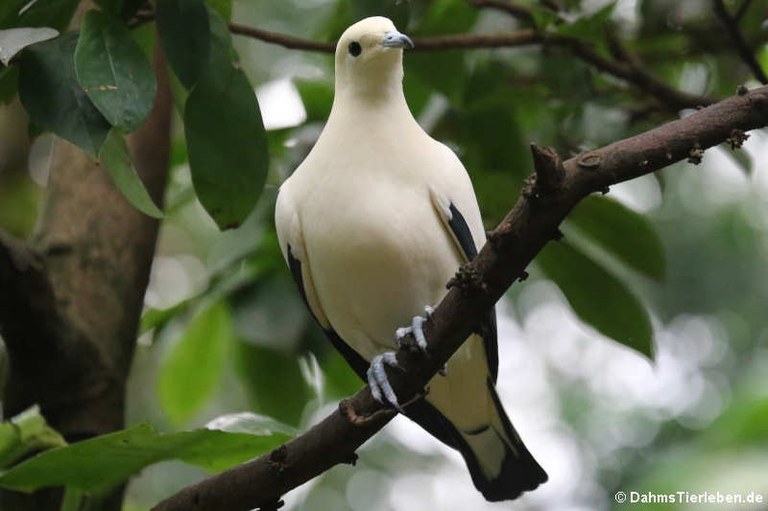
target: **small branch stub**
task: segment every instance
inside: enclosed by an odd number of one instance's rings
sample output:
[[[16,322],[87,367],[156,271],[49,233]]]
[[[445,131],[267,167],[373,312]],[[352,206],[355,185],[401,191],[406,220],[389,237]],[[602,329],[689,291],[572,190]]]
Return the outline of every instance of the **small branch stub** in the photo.
[[[694,165],[698,165],[702,162],[704,151],[697,142],[691,149],[687,160],[689,164],[690,163]]]
[[[561,186],[565,177],[565,171],[562,161],[554,149],[546,147],[541,147],[533,143],[530,146],[536,175],[535,188],[535,192],[537,196],[544,196],[549,195],[558,190]]]
[[[749,134],[745,133],[743,130],[737,129],[733,129],[730,134],[730,135],[726,140],[732,150],[735,150],[741,148],[746,140],[749,138]]]
[[[460,267],[455,276],[451,278],[447,284],[447,288],[450,289],[454,287],[466,292],[483,292],[487,291],[487,286],[483,280],[482,276],[477,269],[472,266],[465,264]]]

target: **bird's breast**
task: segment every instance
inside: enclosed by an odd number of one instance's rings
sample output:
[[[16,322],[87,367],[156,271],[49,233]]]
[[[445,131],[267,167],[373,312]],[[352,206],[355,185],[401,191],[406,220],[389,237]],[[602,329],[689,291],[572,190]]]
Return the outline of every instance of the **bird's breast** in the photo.
[[[302,205],[302,221],[307,258],[321,304],[333,328],[368,358],[382,350],[382,345],[391,348],[395,328],[409,323],[412,316],[423,312],[424,305],[434,305],[445,294],[445,284],[460,265],[450,239],[430,201],[428,187],[421,183],[415,184],[386,178],[372,179],[368,176],[350,176],[341,182],[330,180],[316,189],[311,198]],[[378,346],[365,349],[372,343]]]

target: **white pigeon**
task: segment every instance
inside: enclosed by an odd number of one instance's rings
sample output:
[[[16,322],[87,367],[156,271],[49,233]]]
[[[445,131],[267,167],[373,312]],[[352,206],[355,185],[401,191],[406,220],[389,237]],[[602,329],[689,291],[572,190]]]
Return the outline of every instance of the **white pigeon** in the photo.
[[[490,501],[512,499],[546,481],[548,477],[523,444],[506,415],[494,388],[498,366],[495,315],[490,313],[479,332],[470,336],[438,375],[430,381],[428,396],[400,408],[383,366],[397,364],[393,351],[399,339],[411,330],[423,349],[428,349],[420,325],[429,319],[419,316],[428,304],[437,304],[446,293],[446,283],[463,263],[472,259],[486,239],[471,181],[456,154],[424,132],[411,114],[403,93],[403,50],[414,44],[385,17],[370,17],[350,26],[341,36],[335,52],[335,95],[330,117],[315,146],[294,173],[281,185],[276,206],[276,225],[280,247],[311,312],[335,346],[363,379],[367,379],[377,400],[391,404],[443,442],[462,453],[476,487]]]

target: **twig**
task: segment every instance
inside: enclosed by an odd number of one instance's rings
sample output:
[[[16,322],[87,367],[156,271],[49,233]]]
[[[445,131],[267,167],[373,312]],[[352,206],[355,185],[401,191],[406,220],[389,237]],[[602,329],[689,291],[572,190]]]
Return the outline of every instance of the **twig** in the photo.
[[[565,172],[562,161],[555,151],[550,148],[544,148],[532,143],[530,146],[536,177],[535,186],[537,194],[545,196],[559,189],[565,177]]]
[[[764,84],[768,84],[768,77],[758,61],[752,49],[748,46],[738,25],[737,18],[744,14],[741,9],[737,17],[732,17],[724,4],[723,0],[713,0],[713,8],[718,18],[722,22],[728,33],[734,46],[743,62],[747,65],[757,80]],[[748,2],[744,3],[748,8]],[[743,4],[742,9],[746,10]]]
[[[451,289],[436,309],[426,328],[432,357],[424,357],[401,350],[397,359],[405,371],[391,374],[390,379],[400,397],[417,393],[470,334],[473,327],[523,272],[525,268],[550,239],[572,208],[584,197],[607,186],[653,172],[686,158],[694,147],[705,149],[729,139],[734,130],[748,131],[768,125],[768,86],[728,99],[686,117],[630,138],[570,159],[563,163],[565,178],[550,194],[546,208],[537,207],[537,203],[522,196],[501,223],[489,236],[490,240],[470,266],[486,283],[483,292],[467,293],[457,288]],[[154,507],[152,511],[242,511],[277,501],[288,491],[336,465],[348,461],[358,447],[388,422],[390,416],[382,415],[360,424],[353,423],[338,409],[322,422],[280,448],[281,471],[271,470],[272,455],[268,454],[188,487]],[[373,399],[367,386],[350,400],[358,415],[371,416],[382,408]]]
[[[413,39],[416,51],[426,51],[456,49],[474,49],[529,46],[540,43],[545,39],[537,31],[530,29],[522,29],[513,32],[490,34],[463,34],[422,37],[417,37]]]
[[[335,43],[314,41],[295,37],[288,35],[230,22],[229,25],[230,32],[260,40],[266,42],[279,45],[291,49],[295,49],[318,52],[333,53],[335,49]]]
[[[606,58],[596,51],[594,47],[576,38],[556,35],[549,38],[547,42],[566,48],[579,58],[592,65],[599,70],[624,80],[634,87],[651,95],[672,110],[678,110],[686,108],[696,108],[714,103],[716,99],[704,96],[687,93],[673,88],[657,79],[642,67],[634,58],[628,62],[622,62]]]

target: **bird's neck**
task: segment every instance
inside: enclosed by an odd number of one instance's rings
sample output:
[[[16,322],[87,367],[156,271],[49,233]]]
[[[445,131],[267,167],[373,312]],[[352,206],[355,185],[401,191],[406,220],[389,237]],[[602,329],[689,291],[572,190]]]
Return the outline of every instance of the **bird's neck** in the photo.
[[[341,101],[364,102],[368,104],[390,104],[402,101],[404,97],[402,85],[403,72],[401,64],[398,69],[391,70],[379,69],[369,73],[361,73],[355,76],[348,76],[344,74],[337,74],[335,81],[335,98]]]
[[[353,122],[360,126],[380,122],[392,123],[403,128],[416,124],[407,104],[402,85],[402,74],[393,76],[388,80],[379,79],[346,81],[337,79],[333,105],[329,119],[329,124],[333,121],[342,124]]]

